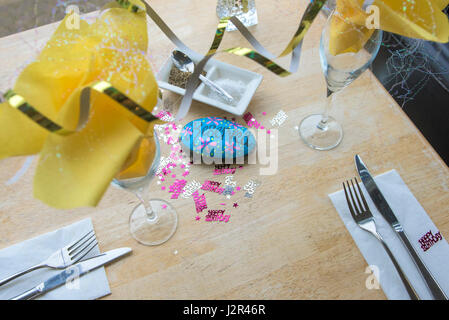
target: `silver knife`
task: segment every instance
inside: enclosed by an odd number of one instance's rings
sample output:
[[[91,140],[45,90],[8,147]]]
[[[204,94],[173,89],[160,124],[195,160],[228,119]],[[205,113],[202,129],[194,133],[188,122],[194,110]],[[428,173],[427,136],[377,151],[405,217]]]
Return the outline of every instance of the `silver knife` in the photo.
[[[417,267],[431,292],[434,298],[438,300],[449,300],[445,294],[417,253],[410,242],[405,233],[402,226],[385,199],[359,155],[355,155],[355,162],[357,170],[362,181],[372,200],[380,213],[398,235],[404,245],[407,249]]]
[[[80,277],[85,274],[102,266],[132,251],[131,248],[121,248],[112,250],[89,259],[87,259],[79,263],[69,267],[60,273],[52,277],[33,288],[11,299],[12,300],[26,300],[33,299],[43,294],[68,282],[76,277]]]

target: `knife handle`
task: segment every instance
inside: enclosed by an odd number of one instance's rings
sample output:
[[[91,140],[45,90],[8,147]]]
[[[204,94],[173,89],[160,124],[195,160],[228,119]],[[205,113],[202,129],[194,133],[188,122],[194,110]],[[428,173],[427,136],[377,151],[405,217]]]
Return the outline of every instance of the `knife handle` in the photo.
[[[378,237],[376,236],[382,244],[394,265],[402,281],[411,300],[420,300],[420,299],[415,290],[414,290],[407,277],[398,263],[396,259],[387,245],[380,235],[378,233]]]
[[[10,299],[11,300],[30,300],[39,296],[42,294],[42,290],[37,286],[17,296]]]
[[[408,250],[409,253],[413,259],[415,263],[426,283],[432,294],[435,299],[440,300],[449,300],[430,272],[420,258],[412,245],[403,230],[396,230],[401,240]]]

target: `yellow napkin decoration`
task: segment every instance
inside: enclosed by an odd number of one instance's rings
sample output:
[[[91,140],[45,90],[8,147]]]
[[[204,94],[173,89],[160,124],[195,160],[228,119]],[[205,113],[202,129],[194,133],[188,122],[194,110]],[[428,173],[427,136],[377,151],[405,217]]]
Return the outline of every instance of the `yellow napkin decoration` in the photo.
[[[449,4],[449,0],[428,0],[424,1],[420,0],[403,1],[393,0],[374,0],[372,5],[378,7],[379,29],[409,37],[445,43],[449,41],[449,22],[447,16],[441,11]],[[337,0],[337,16],[333,17],[330,44],[330,52],[335,55],[347,52],[356,52],[361,49],[364,44],[372,34],[373,29],[367,29],[366,22],[370,15],[362,9],[364,0]]]
[[[91,89],[90,98],[90,111],[88,121],[80,131],[65,136],[50,132],[37,124],[7,102],[0,104],[0,158],[40,153],[39,163],[34,178],[34,196],[55,208],[69,208],[97,205],[112,179],[122,169],[122,177],[132,177],[144,175],[154,157],[154,138],[142,139],[145,135],[152,136],[153,123],[140,118],[103,93]],[[121,8],[112,8],[104,12],[91,26],[81,19],[79,29],[66,28],[67,16],[59,26],[36,61],[27,66],[16,81],[14,92],[25,98],[28,103],[47,117],[66,128],[75,128],[79,117],[80,96],[83,89],[101,81],[106,81],[150,113],[157,101],[158,87],[150,66],[144,56],[147,49],[147,30],[145,12],[133,13]]]

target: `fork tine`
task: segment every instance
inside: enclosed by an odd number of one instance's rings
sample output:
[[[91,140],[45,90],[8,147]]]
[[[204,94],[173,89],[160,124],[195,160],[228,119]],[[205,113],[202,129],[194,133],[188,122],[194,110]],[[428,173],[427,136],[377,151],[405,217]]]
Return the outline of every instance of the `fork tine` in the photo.
[[[356,215],[351,204],[347,190],[344,182],[343,181],[343,185],[346,198],[350,212],[354,220],[356,220]]]
[[[74,260],[74,263],[76,263],[83,259],[86,255],[98,245],[96,238],[88,244],[85,248],[88,248],[83,251],[78,252],[77,255],[82,254]],[[93,244],[89,249],[89,247],[93,242]]]
[[[364,207],[362,206],[359,195],[353,183],[353,181],[351,178],[351,184],[354,191],[355,196],[357,200],[358,205],[360,209],[360,212],[364,212],[366,207],[368,206]],[[355,179],[356,183],[356,185],[358,185],[357,180],[358,179]]]
[[[74,256],[85,249],[87,247],[86,243],[90,243],[91,240],[96,238],[94,233],[91,235],[81,243],[79,244],[74,248],[68,251],[68,253],[70,256]]]
[[[90,230],[90,231],[81,237],[79,239],[75,240],[67,246],[67,250],[70,250],[81,241],[88,236],[90,236],[88,235],[94,231],[92,230]]]
[[[357,181],[357,177],[356,179],[357,184],[356,182],[356,184],[358,188],[360,195],[366,210],[368,210],[368,208],[369,208],[365,198],[358,182]]]
[[[352,202],[356,215],[361,214],[361,212],[358,207],[355,200],[354,199],[353,192],[350,186],[348,181],[346,181],[350,196],[352,200]]]

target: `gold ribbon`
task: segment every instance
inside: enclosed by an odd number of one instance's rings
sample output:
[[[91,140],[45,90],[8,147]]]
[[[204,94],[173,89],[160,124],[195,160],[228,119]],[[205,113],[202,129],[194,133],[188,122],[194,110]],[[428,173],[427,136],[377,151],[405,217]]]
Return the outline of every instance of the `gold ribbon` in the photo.
[[[167,37],[183,52],[193,57],[202,57],[200,62],[197,65],[193,74],[188,80],[185,93],[175,120],[181,120],[188,112],[193,99],[193,95],[197,87],[199,81],[199,77],[203,70],[209,59],[216,54],[225,52],[248,58],[263,66],[263,67],[281,77],[285,77],[290,75],[298,70],[302,43],[303,39],[312,23],[327,0],[312,0],[308,5],[297,29],[294,35],[286,47],[279,56],[274,55],[264,48],[250,32],[240,21],[237,17],[226,17],[220,20],[211,46],[207,54],[203,57],[191,49],[182,42],[146,1],[141,0],[145,7],[145,9],[129,0],[115,0],[120,6],[133,12],[145,11]],[[233,23],[241,33],[255,49],[240,47],[234,47],[218,51],[229,21]],[[293,53],[289,70],[285,69],[272,60],[288,55],[288,54]]]
[[[302,41],[315,18],[327,0],[312,0],[307,7],[296,31],[289,43],[280,55],[276,56],[272,54],[261,45],[244,25],[240,21],[237,17],[226,17],[221,19],[218,25],[213,42],[206,56],[217,54],[229,21],[233,23],[244,37],[245,37],[256,50],[242,47],[235,47],[222,50],[221,52],[225,52],[248,58],[256,62],[279,76],[285,77],[297,71],[297,67],[292,71],[287,71],[272,60],[278,58],[283,57],[291,53]],[[187,48],[174,34],[146,1],[142,1],[146,7],[144,9],[128,0],[116,0],[120,6],[133,12],[145,11],[148,15],[168,37],[173,43],[182,49]],[[192,51],[191,48],[185,51]]]
[[[150,123],[156,121],[159,123],[165,123],[164,121],[158,118],[116,88],[106,81],[101,81],[82,89],[80,100],[80,113],[77,125],[75,129],[71,130],[64,128],[40,112],[34,107],[28,103],[24,97],[11,90],[7,91],[4,95],[4,97],[11,107],[16,108],[38,125],[51,132],[60,135],[70,135],[83,129],[87,123],[90,110],[90,90],[95,90],[106,95],[126,109],[138,117]],[[161,96],[161,92],[159,92],[159,96]]]

